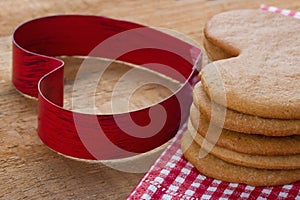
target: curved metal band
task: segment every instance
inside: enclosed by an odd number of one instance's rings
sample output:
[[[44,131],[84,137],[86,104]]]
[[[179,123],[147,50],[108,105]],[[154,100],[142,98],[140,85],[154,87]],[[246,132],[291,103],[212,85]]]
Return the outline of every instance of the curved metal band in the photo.
[[[38,133],[42,141],[50,148],[64,155],[84,159],[113,159],[127,157],[153,149],[161,145],[173,137],[182,123],[181,118],[186,119],[191,101],[191,87],[197,80],[196,76],[198,73],[194,65],[197,59],[202,58],[200,49],[169,35],[145,26],[133,23],[97,16],[69,15],[60,15],[41,18],[24,23],[15,30],[13,37],[13,83],[20,92],[33,97],[38,97]],[[159,44],[165,48],[162,49],[148,48],[135,50],[119,56],[118,60],[139,65],[150,63],[156,63],[168,66],[180,73],[186,80],[179,80],[185,84],[174,94],[160,103],[166,111],[167,117],[164,127],[156,134],[152,136],[146,130],[140,134],[144,137],[135,137],[121,130],[115,121],[116,118],[126,125],[131,119],[140,126],[144,126],[150,123],[149,114],[150,107],[128,113],[105,115],[95,115],[79,113],[63,108],[64,63],[60,60],[53,57],[63,55],[72,56],[77,55],[84,56],[88,55],[113,59],[115,55],[112,48],[93,51],[97,45],[118,34],[140,28],[144,28],[143,32],[138,32],[129,39],[129,41],[147,47]],[[165,70],[156,70],[172,78],[179,79]],[[78,133],[78,128],[84,132],[85,143]],[[116,41],[115,45],[120,49],[125,41]],[[99,132],[94,122],[95,117],[103,132]],[[91,153],[90,146],[96,151]],[[74,117],[77,119],[75,124]]]

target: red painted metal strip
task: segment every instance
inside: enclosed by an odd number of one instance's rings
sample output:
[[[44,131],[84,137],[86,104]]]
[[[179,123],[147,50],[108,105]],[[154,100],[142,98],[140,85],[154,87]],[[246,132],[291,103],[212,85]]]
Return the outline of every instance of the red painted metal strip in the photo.
[[[33,97],[38,97],[38,133],[42,141],[50,148],[65,155],[77,158],[97,160],[122,158],[131,156],[154,149],[172,138],[187,117],[190,104],[192,100],[191,95],[191,90],[197,79],[196,61],[201,58],[201,51],[197,47],[149,27],[129,22],[97,16],[71,15],[60,15],[34,19],[19,26],[15,31],[13,37],[13,83],[20,92]],[[183,83],[182,87],[171,96],[160,103],[147,108],[127,113],[103,115],[86,114],[64,109],[63,104],[63,68],[64,62],[53,57],[62,55],[73,56],[89,56],[109,58],[144,66],[162,73]],[[159,123],[161,113],[166,113],[163,126],[154,133],[155,123]]]

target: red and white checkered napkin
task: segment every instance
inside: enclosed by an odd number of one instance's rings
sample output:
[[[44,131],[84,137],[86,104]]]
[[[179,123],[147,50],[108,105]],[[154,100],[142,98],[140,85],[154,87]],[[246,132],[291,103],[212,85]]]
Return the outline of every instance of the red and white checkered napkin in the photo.
[[[176,136],[171,143],[166,149],[128,197],[128,199],[191,199],[218,199],[222,198],[227,199],[258,199],[300,199],[300,182],[295,183],[288,185],[272,187],[254,187],[243,184],[231,183],[209,178],[199,173],[183,156],[180,147],[180,139],[186,127],[184,127]],[[288,10],[282,10],[275,7],[268,7],[262,4],[261,9],[295,17],[300,19],[300,12],[295,12]]]
[[[294,17],[298,19],[300,19],[300,12],[293,11],[285,9],[282,9],[272,6],[261,5],[260,8],[262,10],[264,10],[277,13],[280,14],[282,14],[288,16]]]

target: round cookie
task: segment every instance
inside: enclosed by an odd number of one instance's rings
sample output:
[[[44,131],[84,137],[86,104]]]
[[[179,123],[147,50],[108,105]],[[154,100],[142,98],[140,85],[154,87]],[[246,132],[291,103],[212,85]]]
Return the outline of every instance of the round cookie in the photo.
[[[247,167],[251,167],[263,169],[300,169],[300,154],[289,155],[273,156],[257,155],[253,155],[241,153],[224,148],[210,143],[206,140],[199,134],[197,132],[189,120],[188,131],[191,135],[196,143],[206,151],[220,159],[230,163]]]
[[[190,135],[187,131],[183,136],[181,142],[181,147],[185,158],[195,166],[199,172],[209,177],[229,182],[234,182],[247,184],[255,186],[271,186],[288,184],[300,180],[300,170],[277,170],[259,169],[241,166],[229,163],[222,160],[208,153],[204,158],[199,158],[200,147],[195,143]]]
[[[201,81],[195,85],[193,92],[193,98],[194,104],[201,113],[207,119],[211,119],[211,107],[213,106],[218,111],[214,113],[214,117],[212,122],[218,126],[226,129],[231,130],[238,132],[253,134],[259,134],[269,136],[281,136],[300,135],[300,120],[294,120],[272,119],[268,119],[255,116],[251,115],[247,115],[233,110],[224,108],[224,106],[218,104],[210,100],[206,94],[202,86]],[[223,124],[224,119],[221,114],[224,109],[226,109],[225,123]]]
[[[237,57],[216,61],[204,67],[201,73],[201,78],[205,91],[211,99],[217,103],[239,112],[266,118],[291,119],[300,119],[300,70],[299,66],[300,60],[300,24],[298,19],[281,15],[274,13],[257,10],[235,10],[216,15],[207,23],[204,31],[205,37],[209,54],[216,52],[222,52],[217,58],[227,58],[223,55],[232,55]],[[219,84],[215,84],[217,79],[222,81],[225,92],[225,94]],[[226,95],[226,103],[223,101],[224,95]],[[217,47],[221,51],[215,51]],[[208,56],[214,58],[213,54]]]
[[[258,155],[281,155],[300,154],[300,136],[294,135],[295,136],[276,137],[266,136],[262,135],[248,134],[241,133],[224,129],[222,129],[216,144],[221,147],[242,153]],[[206,136],[209,126],[214,130],[218,131],[220,128],[211,123],[211,125],[201,114],[193,104],[192,105],[190,111],[190,120],[193,126],[202,137],[206,137],[207,140],[211,142],[215,142],[211,138]],[[215,131],[210,132],[212,135]]]

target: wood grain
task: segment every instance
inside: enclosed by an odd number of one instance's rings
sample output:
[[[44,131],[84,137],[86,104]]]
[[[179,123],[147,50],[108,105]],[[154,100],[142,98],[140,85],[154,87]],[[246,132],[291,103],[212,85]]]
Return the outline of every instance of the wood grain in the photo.
[[[32,18],[47,15],[66,13],[96,14],[133,21],[157,27],[176,30],[194,39],[197,43],[201,44],[203,36],[202,31],[205,22],[214,14],[228,10],[244,8],[258,8],[262,2],[258,0],[249,1],[245,0],[226,0],[208,1],[204,0],[128,1],[75,0],[71,1],[63,0],[33,0],[29,1],[17,0],[15,1],[0,1],[1,10],[0,15],[0,56],[0,164],[0,199],[7,199],[122,199],[126,197],[138,182],[143,174],[124,173],[110,168],[102,164],[81,162],[65,158],[51,151],[41,143],[36,134],[37,118],[37,104],[35,100],[25,98],[16,91],[11,83],[11,45],[9,36],[18,24]],[[292,0],[281,1],[277,0],[264,0],[264,4],[297,10],[300,10],[300,2]]]

